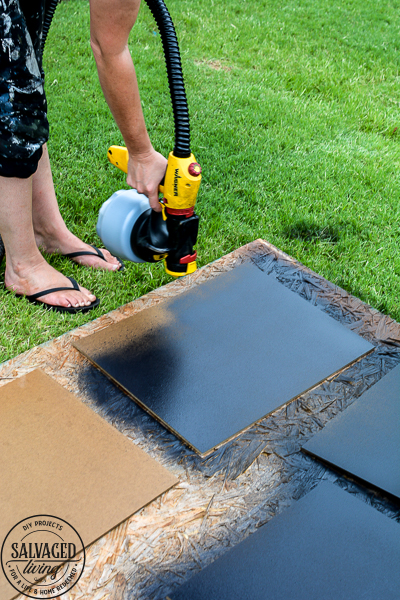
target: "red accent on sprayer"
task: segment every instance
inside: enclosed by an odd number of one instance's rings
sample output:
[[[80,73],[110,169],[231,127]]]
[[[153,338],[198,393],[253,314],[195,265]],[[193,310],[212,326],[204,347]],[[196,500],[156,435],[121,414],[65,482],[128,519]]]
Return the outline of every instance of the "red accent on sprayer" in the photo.
[[[168,206],[166,206],[166,211],[168,214],[175,215],[183,215],[188,217],[193,215],[194,211],[194,207],[192,207],[185,209],[176,209],[168,208]]]
[[[194,162],[196,163],[191,163],[188,168],[188,170],[189,174],[195,177],[199,176],[200,175],[202,171],[201,167],[198,163]]]
[[[193,255],[187,255],[181,258],[180,257],[179,263],[182,264],[187,264],[196,260],[197,254],[196,250]]]

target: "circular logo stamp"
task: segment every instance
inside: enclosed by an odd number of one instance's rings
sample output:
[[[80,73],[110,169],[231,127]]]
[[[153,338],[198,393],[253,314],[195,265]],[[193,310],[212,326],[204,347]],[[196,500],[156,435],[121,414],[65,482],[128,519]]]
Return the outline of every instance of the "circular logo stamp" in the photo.
[[[1,550],[1,563],[4,574],[12,586],[19,592],[30,598],[55,598],[71,589],[78,581],[83,571],[85,563],[85,551],[81,537],[75,529],[66,521],[57,517],[48,515],[37,515],[25,519],[16,524],[9,532],[4,540]]]

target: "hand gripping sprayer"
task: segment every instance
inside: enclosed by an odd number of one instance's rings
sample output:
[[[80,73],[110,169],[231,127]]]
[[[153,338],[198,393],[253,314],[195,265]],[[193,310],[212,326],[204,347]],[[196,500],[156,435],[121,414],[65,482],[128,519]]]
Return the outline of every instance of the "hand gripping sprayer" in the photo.
[[[167,8],[162,0],[146,0],[159,28],[165,57],[175,125],[175,143],[173,151],[169,155],[165,176],[159,187],[162,197],[162,212],[152,211],[147,197],[133,189],[116,191],[103,205],[100,210],[97,225],[97,232],[106,247],[114,254],[122,258],[136,262],[157,262],[164,259],[165,271],[176,278],[196,271],[196,252],[194,248],[197,238],[199,217],[193,212],[201,179],[201,169],[190,149],[190,136],[189,117],[178,44],[174,26]],[[109,161],[126,173],[128,169],[128,151],[125,147],[111,146],[108,151]]]

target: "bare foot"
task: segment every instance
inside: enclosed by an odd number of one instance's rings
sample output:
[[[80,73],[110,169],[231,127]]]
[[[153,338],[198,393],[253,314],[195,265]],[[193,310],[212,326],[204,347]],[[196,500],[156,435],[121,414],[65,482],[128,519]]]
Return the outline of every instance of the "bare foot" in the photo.
[[[96,298],[91,292],[84,288],[79,286],[79,291],[72,288],[71,281],[52,267],[39,255],[40,259],[35,259],[31,264],[12,266],[11,261],[7,261],[5,275],[5,287],[19,295],[30,296],[50,288],[64,287],[71,288],[71,291],[64,291],[56,292],[42,296],[37,300],[46,304],[50,304],[63,307],[80,307],[89,306]]]
[[[70,258],[74,261],[81,265],[97,269],[116,271],[122,266],[116,257],[112,256],[108,250],[102,248],[101,251],[105,259],[104,261],[100,256],[97,256],[96,252],[92,246],[83,242],[76,236],[67,230],[61,234],[46,237],[35,235],[37,245],[50,255],[55,253],[63,255],[75,252],[86,251],[93,253],[93,255],[86,255]]]
[[[48,154],[46,145],[44,145],[42,157],[39,162],[38,168],[32,177],[31,191],[26,185],[23,191],[28,199],[31,192],[32,202],[32,222],[37,247],[43,248],[48,253],[58,253],[63,255],[81,251],[94,252],[93,248],[83,242],[69,231],[60,213],[55,193]],[[99,269],[115,271],[120,267],[120,263],[108,251],[104,250],[105,261],[97,256],[86,256],[74,258],[80,264]],[[10,185],[4,189],[4,196],[8,199]]]

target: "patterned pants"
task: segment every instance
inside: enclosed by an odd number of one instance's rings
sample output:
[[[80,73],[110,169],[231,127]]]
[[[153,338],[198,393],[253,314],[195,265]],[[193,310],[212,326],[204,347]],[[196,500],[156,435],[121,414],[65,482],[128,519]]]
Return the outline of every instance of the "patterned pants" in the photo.
[[[42,153],[42,146],[48,140],[49,127],[47,119],[47,107],[44,89],[44,77],[40,51],[46,0],[0,0],[0,176],[27,178],[35,172]]]

